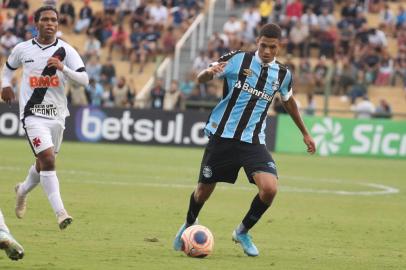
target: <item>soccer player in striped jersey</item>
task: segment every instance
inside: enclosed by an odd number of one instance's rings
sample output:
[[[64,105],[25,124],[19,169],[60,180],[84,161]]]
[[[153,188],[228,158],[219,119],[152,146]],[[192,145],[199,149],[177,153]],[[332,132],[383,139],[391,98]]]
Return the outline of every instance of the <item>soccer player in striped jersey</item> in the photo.
[[[58,12],[54,7],[45,6],[38,9],[33,16],[39,33],[37,37],[18,44],[12,51],[3,69],[2,78],[2,91],[1,96],[3,100],[9,103],[14,99],[14,94],[10,86],[14,71],[22,65],[23,73],[19,97],[20,115],[28,140],[36,158],[35,164],[31,167],[24,182],[16,185],[16,214],[18,218],[22,218],[26,210],[26,202],[27,194],[40,183],[46,194],[57,219],[60,229],[64,229],[72,222],[72,218],[66,211],[60,195],[59,182],[55,169],[55,161],[56,155],[59,151],[65,126],[65,119],[69,114],[64,88],[67,80],[72,80],[81,85],[87,85],[89,80],[82,60],[76,50],[63,40],[56,38],[56,34],[58,27]]]
[[[279,93],[283,101],[284,106],[303,135],[303,140],[310,154],[315,153],[316,149],[314,141],[307,130],[299,113],[296,102],[292,94],[292,74],[284,65],[275,60],[280,46],[281,30],[277,24],[268,24],[263,26],[256,41],[257,48],[255,52],[236,51],[225,55],[198,75],[199,82],[203,83],[216,78],[224,78],[223,98],[214,108],[205,127],[205,132],[210,137],[202,160],[199,179],[196,189],[191,195],[186,220],[179,230],[174,241],[174,249],[179,251],[182,247],[181,235],[186,228],[196,223],[198,215],[204,204],[214,190],[217,182],[235,183],[239,171],[242,166],[249,181],[258,187],[258,193],[254,198],[248,211],[242,221],[233,232],[232,239],[241,245],[245,253],[249,256],[258,256],[259,252],[248,233],[270,206],[277,192],[277,172],[275,163],[265,145],[265,129],[267,112],[275,94]]]
[[[24,254],[24,250],[22,246],[17,242],[11,234],[6,224],[2,213],[0,209],[0,249],[3,249],[11,260],[18,260],[23,258]]]

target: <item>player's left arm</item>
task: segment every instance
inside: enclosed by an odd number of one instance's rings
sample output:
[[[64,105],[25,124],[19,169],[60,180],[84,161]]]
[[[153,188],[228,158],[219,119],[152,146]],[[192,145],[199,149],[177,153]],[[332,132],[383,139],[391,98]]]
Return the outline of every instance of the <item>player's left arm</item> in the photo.
[[[65,61],[65,64],[57,58],[53,57],[49,58],[47,63],[48,67],[55,67],[71,80],[81,85],[86,86],[88,85],[89,81],[88,75],[85,70],[83,61],[78,53],[73,49],[67,49],[67,53]]]
[[[280,92],[283,103],[282,103],[285,109],[289,114],[298,128],[301,132],[303,136],[303,140],[307,147],[307,152],[313,155],[316,151],[315,143],[312,137],[309,133],[305,125],[301,116],[295,99],[292,94],[292,87],[291,89],[292,81],[292,75],[288,70],[284,81],[282,83],[280,90]]]

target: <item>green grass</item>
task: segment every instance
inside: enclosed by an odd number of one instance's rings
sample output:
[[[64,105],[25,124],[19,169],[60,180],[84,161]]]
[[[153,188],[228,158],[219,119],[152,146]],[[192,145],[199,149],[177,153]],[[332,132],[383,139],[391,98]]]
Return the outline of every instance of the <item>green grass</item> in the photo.
[[[213,255],[205,259],[193,259],[172,250],[172,240],[178,228],[184,220],[189,198],[196,181],[203,149],[99,144],[64,143],[57,164],[62,193],[66,208],[75,217],[74,224],[65,231],[60,232],[50,206],[40,186],[30,194],[27,213],[23,220],[18,220],[14,214],[14,184],[24,179],[29,166],[33,161],[31,150],[24,140],[0,139],[0,205],[13,234],[26,248],[26,257],[20,262],[9,261],[4,254],[0,254],[0,269],[59,270],[107,269],[112,270],[135,269],[300,269],[359,270],[406,269],[406,170],[405,161],[399,160],[348,158],[328,158],[275,154],[280,180],[280,191],[274,204],[252,231],[255,242],[261,253],[258,258],[250,258],[244,255],[238,246],[231,242],[231,232],[245,214],[256,191],[254,186],[248,184],[242,172],[236,185],[221,184],[200,213],[200,223],[210,228],[215,237],[215,250]],[[376,187],[366,186],[367,182],[398,188],[400,193],[384,195],[341,195],[333,193],[339,190],[351,192],[378,191]],[[157,237],[158,242],[147,241]]]

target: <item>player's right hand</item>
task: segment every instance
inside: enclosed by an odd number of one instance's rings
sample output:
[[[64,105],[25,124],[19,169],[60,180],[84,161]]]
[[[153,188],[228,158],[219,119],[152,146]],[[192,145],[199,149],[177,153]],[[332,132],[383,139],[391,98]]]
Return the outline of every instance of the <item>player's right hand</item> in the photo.
[[[223,72],[225,67],[227,63],[228,62],[221,62],[217,64],[209,68],[208,67],[209,72],[211,72],[213,76],[219,73],[222,73]]]
[[[15,96],[13,91],[11,87],[5,87],[2,89],[1,96],[2,100],[9,104],[15,99]]]

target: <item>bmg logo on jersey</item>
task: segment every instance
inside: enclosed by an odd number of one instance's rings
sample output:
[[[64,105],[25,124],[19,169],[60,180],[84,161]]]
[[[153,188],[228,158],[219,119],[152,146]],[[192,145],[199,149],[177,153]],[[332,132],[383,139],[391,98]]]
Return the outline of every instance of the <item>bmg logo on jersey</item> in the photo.
[[[57,87],[60,85],[60,81],[58,76],[54,75],[52,76],[30,76],[29,78],[29,82],[30,86],[33,90],[35,88],[50,87]]]

